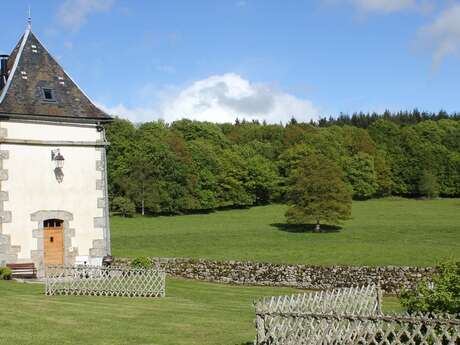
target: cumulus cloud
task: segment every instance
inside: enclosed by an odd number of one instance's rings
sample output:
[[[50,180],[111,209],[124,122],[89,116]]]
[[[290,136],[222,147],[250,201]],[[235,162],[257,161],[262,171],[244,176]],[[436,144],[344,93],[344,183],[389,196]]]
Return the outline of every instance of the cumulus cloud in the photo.
[[[169,74],[173,74],[176,73],[176,70],[174,66],[170,65],[160,64],[156,64],[155,66],[155,70],[157,70],[157,71]]]
[[[86,21],[88,16],[94,13],[108,11],[112,7],[114,0],[66,0],[60,5],[58,12],[58,19],[61,24],[62,25],[73,30],[78,30]]]
[[[311,101],[297,97],[261,83],[253,83],[234,73],[229,73],[222,75],[217,75],[195,82],[179,91],[164,96],[158,105],[147,107],[129,108],[121,104],[111,108],[103,107],[109,113],[128,118],[135,122],[146,121],[161,118],[168,122],[179,119],[186,118],[203,121],[220,122],[233,122],[237,117],[241,119],[266,121],[270,123],[287,122],[293,117],[299,120],[307,121],[318,117],[318,111]]]
[[[433,63],[434,67],[440,66],[439,65],[447,55],[457,55],[460,51],[460,4],[455,4],[437,16],[433,22],[421,28],[418,33],[417,43],[424,47],[428,47],[432,53]]]
[[[96,105],[101,109],[108,113],[108,114],[122,118],[128,119],[135,123],[139,123],[154,120],[159,118],[154,107],[135,107],[131,108],[121,104],[116,105],[112,107],[106,105],[101,103],[96,102]]]
[[[418,4],[416,0],[351,0],[355,7],[364,12],[376,12],[389,13],[404,10],[417,8]]]
[[[387,14],[410,10],[425,13],[430,12],[434,7],[436,3],[436,0],[322,0],[322,3],[329,5],[345,4],[350,5],[357,9],[361,14]]]

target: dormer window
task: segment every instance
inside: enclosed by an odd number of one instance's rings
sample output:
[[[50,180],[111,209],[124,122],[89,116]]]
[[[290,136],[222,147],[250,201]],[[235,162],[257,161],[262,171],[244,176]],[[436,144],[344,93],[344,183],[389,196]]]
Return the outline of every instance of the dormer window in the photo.
[[[49,102],[55,102],[57,101],[55,97],[55,93],[54,89],[48,88],[42,88],[42,96],[44,101]]]

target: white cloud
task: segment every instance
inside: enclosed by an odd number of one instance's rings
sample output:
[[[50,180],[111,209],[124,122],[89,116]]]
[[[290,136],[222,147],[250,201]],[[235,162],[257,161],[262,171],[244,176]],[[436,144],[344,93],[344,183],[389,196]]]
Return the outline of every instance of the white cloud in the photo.
[[[184,118],[215,122],[233,122],[237,118],[251,120],[255,119],[271,123],[288,122],[293,115],[297,120],[307,121],[318,118],[318,109],[309,101],[278,90],[266,84],[253,83],[232,72],[224,75],[216,75],[193,83],[183,89],[163,97],[159,104],[148,107],[129,108],[121,104],[114,107],[103,107],[108,113],[131,119],[134,123],[161,118],[168,122]]]
[[[64,47],[69,50],[73,49],[73,42],[69,41],[65,41],[64,43]]]
[[[423,27],[419,30],[417,42],[418,44],[428,48],[432,53],[433,63],[435,67],[439,66],[443,59],[449,55],[460,53],[460,4],[455,4],[439,14],[432,23]]]
[[[133,122],[136,123],[144,122],[153,120],[158,119],[158,117],[154,108],[146,107],[139,107],[129,108],[122,104],[117,105],[112,107],[109,107],[103,104],[96,102],[97,106],[105,111],[109,114],[113,116],[117,116],[123,118],[128,119]]]
[[[387,14],[410,10],[425,13],[432,11],[436,4],[436,0],[321,0],[324,5],[334,5],[343,4],[350,5],[357,9],[361,14]]]
[[[414,9],[418,7],[418,4],[416,0],[351,0],[355,7],[364,12],[375,12],[388,13],[400,11],[410,9]]]
[[[168,74],[172,74],[176,73],[176,70],[174,66],[170,65],[161,64],[157,64],[156,66],[155,64],[155,70],[159,72],[167,73]]]
[[[86,21],[88,16],[94,13],[108,11],[112,7],[114,0],[66,0],[60,5],[58,12],[58,19],[61,24],[62,25],[73,30],[78,30]]]

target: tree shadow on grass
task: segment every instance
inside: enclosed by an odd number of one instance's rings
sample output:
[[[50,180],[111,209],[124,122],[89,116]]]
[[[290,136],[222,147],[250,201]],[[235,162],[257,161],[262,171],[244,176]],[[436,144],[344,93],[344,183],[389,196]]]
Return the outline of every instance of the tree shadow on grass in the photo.
[[[293,233],[303,233],[310,232],[314,233],[315,231],[316,224],[298,224],[278,223],[274,223],[269,225],[275,227],[281,231]],[[335,233],[341,231],[342,227],[335,225],[331,225],[323,224],[319,233]]]

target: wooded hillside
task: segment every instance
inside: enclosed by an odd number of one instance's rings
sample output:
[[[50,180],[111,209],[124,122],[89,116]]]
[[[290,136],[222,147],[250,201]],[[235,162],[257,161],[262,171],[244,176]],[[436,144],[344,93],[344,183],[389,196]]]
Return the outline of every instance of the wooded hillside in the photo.
[[[354,198],[361,199],[392,195],[412,197],[440,195],[444,197],[460,197],[460,115],[454,114],[449,116],[443,112],[436,114],[421,113],[416,111],[394,114],[356,114],[350,117],[343,115],[336,119],[323,119],[316,123],[299,123],[293,120],[285,126],[253,122],[237,121],[233,124],[217,124],[184,120],[169,124],[159,121],[145,123],[137,126],[125,120],[117,119],[107,127],[107,137],[111,144],[108,153],[109,177],[109,192],[112,199],[118,196],[129,198],[140,212],[144,207],[147,213],[179,213],[214,209],[225,207],[241,207],[285,201],[288,177],[296,167],[313,153],[320,153],[337,162],[344,172],[344,180],[353,193]]]

